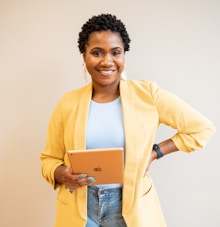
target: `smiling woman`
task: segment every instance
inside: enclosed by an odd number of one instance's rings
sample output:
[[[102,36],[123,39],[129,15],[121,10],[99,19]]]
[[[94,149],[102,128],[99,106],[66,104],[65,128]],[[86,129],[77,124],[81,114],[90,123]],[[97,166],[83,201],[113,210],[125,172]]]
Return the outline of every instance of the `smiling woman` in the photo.
[[[99,102],[107,102],[113,100],[119,96],[119,89],[118,84],[119,86],[120,75],[122,74],[124,67],[125,54],[124,47],[122,39],[118,33],[107,30],[108,31],[101,31],[93,32],[89,37],[88,43],[83,54],[84,61],[87,69],[92,78],[93,84],[93,100]]]
[[[41,154],[43,175],[54,188],[60,187],[57,202],[56,227],[69,227],[76,226],[97,227],[101,226],[110,227],[124,227],[128,226],[149,227],[165,227],[166,225],[158,199],[157,194],[148,171],[153,161],[178,150],[190,152],[204,147],[215,131],[214,125],[205,117],[173,94],[160,88],[156,83],[150,81],[134,80],[126,80],[122,79],[125,61],[125,54],[129,49],[130,39],[123,23],[113,15],[107,14],[101,14],[90,19],[84,24],[79,34],[78,47],[83,56],[86,67],[91,76],[92,82],[83,87],[65,94],[61,99],[54,111],[49,124],[47,141],[45,149]],[[123,146],[125,159],[124,178],[122,185],[115,182],[108,184],[96,184],[93,176],[89,176],[85,173],[74,173],[70,167],[67,152],[71,150],[76,150],[100,148],[114,148]],[[158,127],[161,123],[176,129],[176,134],[155,145],[155,138]],[[111,167],[114,168],[114,162]]]

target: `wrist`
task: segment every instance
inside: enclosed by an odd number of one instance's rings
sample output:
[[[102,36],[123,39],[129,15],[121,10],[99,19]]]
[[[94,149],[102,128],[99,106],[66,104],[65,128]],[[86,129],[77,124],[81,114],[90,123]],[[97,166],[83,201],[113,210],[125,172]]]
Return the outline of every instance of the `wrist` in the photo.
[[[163,157],[164,154],[163,153],[159,146],[160,145],[154,144],[153,147],[154,152],[155,150],[156,155],[156,159],[158,159],[162,157]]]
[[[63,184],[65,180],[64,173],[64,172],[66,168],[64,165],[61,165],[57,167],[54,173],[54,176],[55,182],[59,184]]]

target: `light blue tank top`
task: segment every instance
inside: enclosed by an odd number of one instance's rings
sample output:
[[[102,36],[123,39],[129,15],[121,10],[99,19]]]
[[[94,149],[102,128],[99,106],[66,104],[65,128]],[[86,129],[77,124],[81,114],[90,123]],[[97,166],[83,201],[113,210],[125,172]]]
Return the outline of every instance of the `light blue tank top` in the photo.
[[[121,103],[120,97],[108,103],[97,103],[91,100],[90,105],[87,124],[86,137],[86,149],[105,148],[123,147],[125,150],[125,141],[123,121]],[[95,185],[102,188],[107,188],[118,187],[122,186],[119,184],[106,185]]]

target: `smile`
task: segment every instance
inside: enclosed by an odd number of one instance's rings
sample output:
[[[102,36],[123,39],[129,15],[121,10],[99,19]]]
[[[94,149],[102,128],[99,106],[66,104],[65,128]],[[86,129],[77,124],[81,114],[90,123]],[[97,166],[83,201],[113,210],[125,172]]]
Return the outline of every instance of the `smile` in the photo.
[[[111,75],[117,70],[99,70],[100,73],[107,76]]]

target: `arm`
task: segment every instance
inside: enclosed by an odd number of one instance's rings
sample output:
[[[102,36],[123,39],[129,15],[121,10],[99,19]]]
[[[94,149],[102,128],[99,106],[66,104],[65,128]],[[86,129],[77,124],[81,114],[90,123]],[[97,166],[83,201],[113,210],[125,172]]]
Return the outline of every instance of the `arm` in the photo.
[[[178,149],[174,143],[171,139],[167,139],[169,140],[166,140],[162,142],[161,141],[158,145],[160,148],[162,152],[163,156],[174,152],[178,151]],[[153,159],[154,161],[154,159],[158,159],[158,157],[156,152],[153,148],[152,150],[152,154],[151,155]]]
[[[63,120],[62,99],[58,104],[53,113],[50,121],[48,129],[46,146],[44,151],[40,155],[42,163],[42,173],[44,178],[55,188],[56,188],[60,185],[64,184],[67,188],[72,189],[76,189],[83,186],[88,185],[94,182],[94,178],[88,177],[84,174],[74,174],[71,168],[67,166],[67,160],[65,139],[64,140],[65,126]]]
[[[55,181],[54,174],[55,170],[60,166],[64,165],[65,148],[64,139],[64,132],[62,114],[62,106],[61,102],[59,102],[52,114],[48,127],[46,145],[44,150],[40,155],[41,162],[42,168],[42,174],[45,179],[55,188],[59,187],[59,183]]]
[[[177,149],[186,152],[190,152],[201,149],[205,146],[213,135],[215,131],[215,127],[212,122],[199,112],[186,103],[175,95],[156,86],[153,89],[153,94],[155,106],[159,117],[159,122],[168,126],[176,130],[176,133],[170,138],[175,145]],[[165,155],[167,151],[165,146]]]
[[[159,123],[162,123],[172,128],[177,130],[176,134],[170,138],[158,144],[164,156],[179,150],[189,152],[201,149],[205,146],[215,131],[215,127],[207,118],[187,104],[180,99],[176,96],[164,90],[159,88],[157,85],[153,84],[152,89],[155,106],[158,114],[159,119]],[[157,154],[152,148],[152,151],[149,162],[148,168],[153,160],[157,159]]]
[[[167,155],[174,152],[178,151],[178,149],[174,143],[171,139],[168,139],[164,141],[159,143],[158,145],[160,148],[163,154],[163,156]],[[158,157],[156,152],[153,148],[151,154],[147,168],[147,170],[148,170],[152,162],[156,159],[158,159]]]

